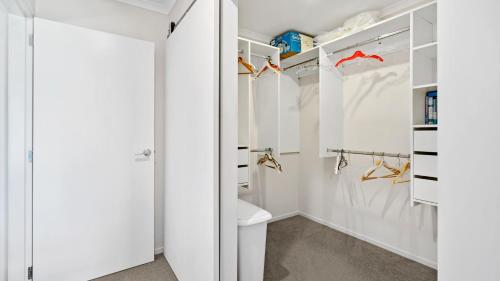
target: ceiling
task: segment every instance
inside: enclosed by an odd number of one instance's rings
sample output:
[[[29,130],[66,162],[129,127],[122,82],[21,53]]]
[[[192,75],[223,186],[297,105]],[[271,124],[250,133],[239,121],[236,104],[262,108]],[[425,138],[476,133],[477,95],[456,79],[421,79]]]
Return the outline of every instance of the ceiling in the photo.
[[[361,12],[371,10],[379,10],[398,2],[400,0],[270,0],[239,0],[239,28],[266,36],[270,38],[289,30],[294,30],[313,35],[318,35],[324,32],[330,31],[335,28],[341,26],[346,19]]]
[[[166,14],[168,14],[173,6],[176,0],[117,0],[117,1],[129,4],[146,9]]]

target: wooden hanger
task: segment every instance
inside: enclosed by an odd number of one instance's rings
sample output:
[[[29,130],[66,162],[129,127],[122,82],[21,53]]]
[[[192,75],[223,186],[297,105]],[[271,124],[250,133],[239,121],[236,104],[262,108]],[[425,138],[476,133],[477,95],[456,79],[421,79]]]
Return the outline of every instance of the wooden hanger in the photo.
[[[268,153],[265,154],[259,158],[257,163],[259,166],[263,166],[263,165],[269,168],[271,168],[278,171],[280,174],[282,171],[282,167],[280,163],[278,162],[274,156]],[[266,163],[271,161],[271,165],[267,165]]]
[[[348,57],[344,58],[343,58],[336,63],[335,66],[336,67],[338,68],[340,65],[348,61],[350,61],[358,58],[373,59],[378,60],[383,63],[384,59],[378,55],[375,54],[371,55],[367,55],[361,51],[360,50],[356,50],[354,54]]]
[[[401,171],[400,169],[392,167],[382,158],[382,159],[375,161],[375,166],[371,167],[363,176],[362,174],[361,180],[364,181],[383,178],[396,178],[400,175]],[[371,176],[373,173],[382,167],[389,171],[391,173],[386,175],[380,176]]]
[[[383,164],[384,168],[390,171],[392,173],[387,175],[381,176],[378,178],[395,178],[400,175],[401,171],[400,169],[390,166],[387,162],[383,161],[384,162]]]
[[[263,68],[258,72],[256,76],[257,78],[261,76],[262,74],[263,73],[269,69],[276,73],[277,74],[281,73],[281,69],[279,66],[272,64],[271,59],[272,58],[268,58]]]
[[[394,184],[405,183],[411,181],[409,180],[402,180],[402,178],[405,174],[409,172],[411,166],[409,160],[408,162],[404,164],[400,171],[400,172],[396,178],[391,182]]]
[[[372,167],[367,170],[361,177],[361,181],[365,181],[370,180],[377,179],[380,177],[371,177],[372,174],[380,168],[383,167],[384,161],[380,160],[376,160],[375,162],[375,166]]]
[[[238,58],[238,63],[244,66],[249,72],[247,73],[237,73],[240,74],[255,74],[256,72],[256,71],[255,67],[251,64],[247,62],[240,56]]]

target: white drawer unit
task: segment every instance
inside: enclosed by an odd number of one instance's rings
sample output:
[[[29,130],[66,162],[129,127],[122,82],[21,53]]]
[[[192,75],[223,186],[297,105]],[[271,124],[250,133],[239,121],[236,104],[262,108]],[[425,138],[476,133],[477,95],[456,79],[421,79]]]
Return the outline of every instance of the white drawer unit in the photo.
[[[413,163],[414,167],[413,169],[414,175],[429,177],[437,178],[438,177],[437,166],[438,157],[435,155],[426,155],[414,154],[414,158]]]
[[[238,170],[238,184],[248,183],[249,179],[249,171],[248,167],[239,167]]]
[[[437,130],[416,130],[414,133],[414,151],[423,152],[437,152]]]
[[[246,148],[243,149],[239,148],[238,151],[238,166],[247,165],[249,164],[249,150]]]
[[[418,178],[414,178],[413,185],[413,194],[414,200],[433,203],[433,204],[437,204],[438,203],[437,192],[438,194],[437,185],[438,181]]]

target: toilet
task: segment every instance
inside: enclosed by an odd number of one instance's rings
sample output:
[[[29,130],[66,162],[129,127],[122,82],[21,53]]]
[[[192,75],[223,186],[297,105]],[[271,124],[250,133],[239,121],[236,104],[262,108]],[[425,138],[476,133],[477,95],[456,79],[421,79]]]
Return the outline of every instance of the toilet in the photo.
[[[240,199],[238,201],[238,281],[263,281],[265,256],[267,224],[272,217],[270,213],[254,205]]]

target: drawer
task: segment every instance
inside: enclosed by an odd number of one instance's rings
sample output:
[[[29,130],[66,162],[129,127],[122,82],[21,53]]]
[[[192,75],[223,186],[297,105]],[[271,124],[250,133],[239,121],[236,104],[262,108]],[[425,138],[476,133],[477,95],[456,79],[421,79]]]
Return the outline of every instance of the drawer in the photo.
[[[438,181],[428,180],[424,179],[414,178],[413,185],[413,193],[414,199],[419,200],[421,200],[438,204],[437,192],[438,194],[437,185]]]
[[[249,175],[249,171],[248,167],[240,167],[242,168],[238,168],[238,182],[239,184],[244,183],[248,183]]]
[[[437,166],[438,157],[433,155],[420,155],[416,154],[415,153],[413,162],[414,162],[413,167],[414,175],[417,175],[431,177],[438,177]]]
[[[244,165],[248,165],[249,161],[249,150],[247,149],[238,149],[238,166]]]
[[[414,134],[414,151],[429,152],[437,152],[437,130],[425,130],[423,131],[415,131]]]

